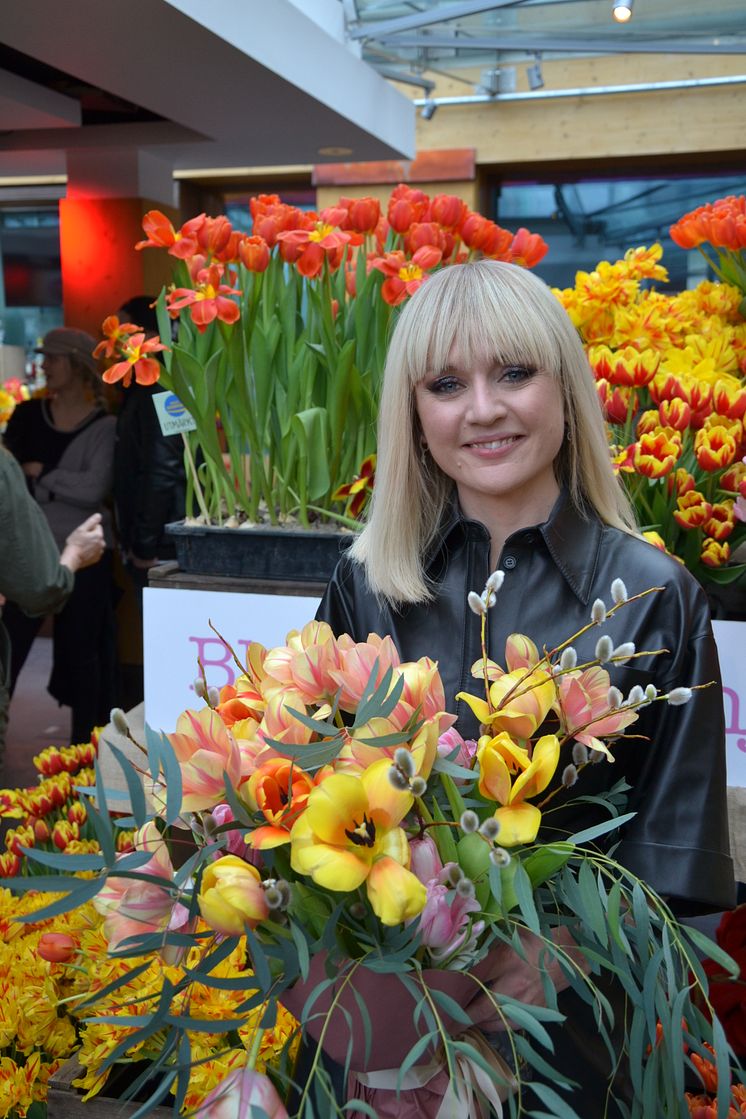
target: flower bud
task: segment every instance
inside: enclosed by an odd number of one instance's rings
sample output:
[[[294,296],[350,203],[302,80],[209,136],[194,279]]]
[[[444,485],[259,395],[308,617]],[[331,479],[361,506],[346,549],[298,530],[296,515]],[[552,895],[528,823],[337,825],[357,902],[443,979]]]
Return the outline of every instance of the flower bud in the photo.
[[[118,733],[124,736],[129,736],[129,726],[124,712],[121,708],[115,707],[110,711],[110,721]]]
[[[692,697],[692,689],[685,687],[676,687],[666,697],[668,704],[675,706],[687,704]]]
[[[448,863],[444,868],[445,877],[447,884],[453,888],[455,888],[464,876],[463,872],[458,864],[454,863]]]
[[[606,606],[603,600],[598,597],[594,602],[591,609],[591,621],[596,624],[602,623],[606,617]]]
[[[464,833],[469,834],[476,832],[479,826],[479,820],[477,815],[473,810],[467,809],[462,814],[460,820],[460,826]]]
[[[403,747],[399,747],[394,754],[394,761],[399,770],[408,778],[414,777],[415,769],[415,763],[412,755],[409,750]]]
[[[621,578],[616,578],[612,581],[611,588],[611,595],[615,604],[619,604],[627,601],[628,597],[627,589]]]
[[[613,643],[611,639],[608,635],[602,635],[597,642],[595,649],[595,657],[601,664],[609,660],[613,653]]]
[[[591,749],[589,755],[589,762],[594,765],[599,764],[605,760],[606,756],[602,751]]]
[[[571,788],[576,782],[578,778],[578,772],[576,766],[573,764],[568,764],[564,769],[562,775],[562,785],[566,788]]]
[[[409,784],[410,791],[414,797],[422,797],[427,789],[427,781],[422,777],[418,775],[413,777]]]
[[[495,594],[501,589],[505,578],[505,573],[501,570],[494,570],[488,578],[484,589]]]
[[[609,689],[607,695],[607,703],[610,709],[615,710],[619,708],[623,704],[624,700],[623,694],[618,687],[612,685]]]
[[[577,766],[579,766],[587,764],[589,759],[589,752],[587,747],[582,743],[577,741],[573,744],[572,753],[573,763]]]
[[[645,698],[648,703],[652,703],[657,697],[658,692],[656,687],[651,683],[646,686],[645,691]]]
[[[500,828],[499,822],[492,815],[483,821],[479,828],[479,833],[491,843],[497,838]]]
[[[636,647],[634,642],[625,642],[616,647],[613,651],[612,659],[619,661],[629,659],[635,652]]]
[[[473,882],[469,879],[463,876],[458,882],[455,887],[457,895],[465,899],[472,899],[475,895],[475,888]]]
[[[568,646],[563,651],[560,658],[559,666],[562,671],[568,671],[574,669],[577,663],[577,654],[575,650],[572,646]]]
[[[472,590],[467,597],[467,602],[470,609],[478,616],[483,617],[487,611],[481,596]]]
[[[421,838],[410,839],[410,869],[423,884],[427,884],[432,879],[436,879],[444,867],[434,841],[428,833]]]
[[[627,700],[627,704],[632,705],[637,705],[644,701],[644,693],[642,687],[639,685],[634,685],[630,691]]]
[[[405,774],[396,766],[392,765],[388,770],[388,778],[392,786],[399,791],[405,792],[409,790],[409,782]]]
[[[481,596],[482,602],[486,610],[495,605],[496,599],[495,594],[486,587]]]
[[[206,697],[206,701],[211,708],[216,708],[220,702],[220,697],[218,688],[211,686],[207,688]]]
[[[198,677],[194,680],[193,689],[198,698],[206,701],[207,695],[207,690],[205,682],[202,677]]]
[[[493,865],[501,869],[507,867],[511,861],[511,857],[508,851],[501,847],[495,847],[489,852],[489,857]]]
[[[363,920],[366,915],[366,908],[363,902],[355,901],[350,906],[350,915],[356,920]]]
[[[69,934],[46,932],[41,935],[37,947],[37,952],[40,957],[48,962],[59,963],[69,962],[75,956],[77,948],[75,940]]]

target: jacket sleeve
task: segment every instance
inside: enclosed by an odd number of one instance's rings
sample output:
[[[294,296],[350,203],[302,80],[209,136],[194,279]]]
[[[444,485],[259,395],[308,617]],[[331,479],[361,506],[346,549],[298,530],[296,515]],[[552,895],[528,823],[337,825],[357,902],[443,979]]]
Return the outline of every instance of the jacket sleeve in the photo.
[[[58,610],[63,606],[73,587],[74,575],[68,568],[60,564],[58,551],[43,513],[28,492],[23,472],[10,454],[0,448],[0,593],[17,604],[29,614],[39,615]]]
[[[667,678],[655,682],[661,693],[680,686],[706,685],[681,706],[658,701],[645,711],[644,730],[650,741],[641,771],[632,791],[629,808],[638,813],[626,830],[618,857],[636,874],[652,884],[661,893],[674,899],[675,910],[681,914],[731,908],[735,901],[734,873],[729,851],[724,711],[719,661],[704,594],[698,587],[680,614],[680,644]]]
[[[36,484],[35,492],[37,499],[43,504],[47,501],[58,499],[89,512],[97,511],[111,490],[115,434],[115,417],[106,416],[97,421],[78,438],[86,438],[84,469],[66,468],[64,464],[69,451],[75,446],[72,442],[60,461],[61,465],[41,476]]]
[[[354,584],[355,574],[352,570],[352,562],[344,556],[337,564],[316,613],[316,620],[328,622],[337,638],[343,634],[349,634],[355,641],[364,640],[368,630],[362,638],[357,631],[361,628],[355,621]]]
[[[151,398],[149,397],[139,402],[138,416],[139,432],[138,445],[141,449],[133,482],[136,500],[130,543],[131,551],[139,558],[147,560],[156,558],[164,526],[172,512],[175,502],[175,491],[182,485],[183,469],[183,442],[180,436],[163,436]]]

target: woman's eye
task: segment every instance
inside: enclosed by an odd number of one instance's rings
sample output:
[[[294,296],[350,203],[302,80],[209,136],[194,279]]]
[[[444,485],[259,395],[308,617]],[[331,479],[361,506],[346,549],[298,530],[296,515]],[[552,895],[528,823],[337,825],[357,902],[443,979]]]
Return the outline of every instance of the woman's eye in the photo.
[[[511,383],[519,383],[529,379],[535,374],[535,369],[520,365],[504,367],[501,379]]]
[[[428,390],[432,393],[438,395],[447,395],[456,391],[460,387],[460,383],[455,377],[448,376],[439,378],[428,385]]]

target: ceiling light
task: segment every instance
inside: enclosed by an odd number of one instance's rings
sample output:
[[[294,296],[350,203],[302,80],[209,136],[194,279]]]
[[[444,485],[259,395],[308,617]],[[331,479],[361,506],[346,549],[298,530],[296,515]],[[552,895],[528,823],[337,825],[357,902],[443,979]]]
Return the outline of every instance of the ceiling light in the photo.
[[[633,0],[613,0],[612,13],[613,17],[617,22],[626,23],[631,19],[632,13]]]
[[[437,110],[438,107],[435,101],[431,100],[426,100],[422,106],[420,112],[422,119],[427,120],[431,120]]]
[[[529,88],[532,90],[537,90],[543,88],[544,84],[541,62],[541,58],[537,55],[536,60],[532,65],[528,66],[526,72]]]

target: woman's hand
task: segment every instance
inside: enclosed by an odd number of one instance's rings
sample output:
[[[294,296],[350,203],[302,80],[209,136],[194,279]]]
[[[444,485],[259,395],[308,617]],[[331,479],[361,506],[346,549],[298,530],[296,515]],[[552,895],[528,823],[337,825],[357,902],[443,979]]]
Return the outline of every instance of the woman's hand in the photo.
[[[95,513],[71,532],[67,539],[59,561],[73,572],[96,563],[100,560],[105,548],[105,544],[100,513]]]
[[[22,464],[22,469],[27,478],[34,479],[39,478],[42,473],[44,468],[43,463],[36,461],[30,461]]]

